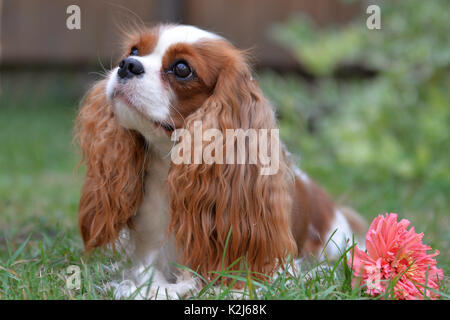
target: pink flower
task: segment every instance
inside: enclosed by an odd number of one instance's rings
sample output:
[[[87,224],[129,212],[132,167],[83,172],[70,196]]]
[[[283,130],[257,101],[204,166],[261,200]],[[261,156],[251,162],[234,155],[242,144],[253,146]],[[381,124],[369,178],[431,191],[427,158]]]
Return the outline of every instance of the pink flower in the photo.
[[[424,287],[426,281],[426,296],[433,299],[439,297],[438,293],[432,292],[427,288],[439,289],[438,282],[443,279],[443,270],[437,268],[435,257],[440,253],[436,251],[430,254],[426,252],[432,248],[422,243],[423,233],[417,234],[413,227],[407,230],[410,221],[403,219],[398,223],[397,214],[392,213],[385,216],[381,215],[374,219],[366,236],[366,243],[367,253],[355,247],[353,257],[349,259],[349,265],[352,269],[355,277],[353,285],[361,285],[369,295],[375,296],[386,293],[392,280],[400,277],[393,289],[394,299],[423,299]]]

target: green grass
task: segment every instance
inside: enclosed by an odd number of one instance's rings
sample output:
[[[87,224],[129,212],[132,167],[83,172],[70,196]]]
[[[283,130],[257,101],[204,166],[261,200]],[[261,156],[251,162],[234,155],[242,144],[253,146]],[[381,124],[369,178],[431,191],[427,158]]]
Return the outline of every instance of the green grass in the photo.
[[[84,88],[80,85],[85,82],[65,76],[53,76],[39,77],[31,77],[3,79],[0,106],[0,299],[112,299],[112,293],[101,291],[102,285],[118,275],[105,267],[118,260],[117,256],[110,252],[97,252],[90,256],[84,255],[82,244],[77,228],[77,207],[82,179],[82,168],[79,173],[74,170],[79,158],[72,140],[73,122],[79,100]],[[446,275],[450,271],[448,193],[448,184],[429,182],[406,184],[401,180],[390,177],[373,177],[362,170],[339,166],[319,166],[321,154],[311,156],[303,155],[301,166],[340,201],[352,206],[361,212],[370,220],[378,214],[386,212],[398,212],[401,217],[408,217],[419,232],[425,232],[424,242],[439,250],[438,263]],[[314,276],[302,276],[290,282],[285,275],[281,275],[272,283],[262,283],[248,280],[245,274],[235,274],[225,271],[224,276],[245,281],[250,288],[249,297],[267,299],[369,299],[364,294],[351,288],[349,271],[345,266],[345,260],[334,264],[322,265]],[[81,290],[68,289],[66,285],[67,268],[72,265],[80,266],[82,274]],[[195,298],[219,299],[232,298],[230,290],[226,288],[214,296],[207,287]],[[448,296],[448,291],[444,283],[442,290]]]
[[[104,276],[104,272],[100,265],[106,258],[83,257],[82,246],[77,230],[77,208],[80,191],[82,171],[76,172],[75,167],[78,162],[78,154],[72,142],[73,121],[77,107],[80,92],[72,92],[74,84],[81,90],[79,81],[73,81],[64,76],[35,77],[32,75],[4,80],[1,93],[0,144],[0,299],[45,299],[100,298],[95,286]],[[69,265],[79,265],[85,274],[84,279],[96,279],[92,281],[85,280],[82,292],[71,292],[67,290],[65,283],[66,270]]]

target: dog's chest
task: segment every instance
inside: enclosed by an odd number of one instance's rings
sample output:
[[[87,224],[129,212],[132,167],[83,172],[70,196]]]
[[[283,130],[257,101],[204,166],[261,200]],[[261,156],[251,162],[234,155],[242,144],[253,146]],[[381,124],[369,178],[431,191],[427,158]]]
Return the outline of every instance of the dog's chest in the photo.
[[[145,182],[145,190],[143,202],[134,219],[134,229],[136,244],[136,255],[144,254],[149,251],[161,247],[166,238],[165,236],[169,221],[168,194],[165,186],[169,165],[166,159],[150,159],[150,166],[147,171]]]

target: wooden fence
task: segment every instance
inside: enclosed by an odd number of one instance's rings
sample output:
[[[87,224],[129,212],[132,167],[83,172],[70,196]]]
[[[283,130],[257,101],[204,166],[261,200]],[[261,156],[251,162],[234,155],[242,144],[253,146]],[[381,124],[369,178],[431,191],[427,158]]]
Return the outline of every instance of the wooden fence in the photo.
[[[268,30],[273,23],[284,21],[292,15],[298,13],[306,13],[322,26],[328,23],[342,23],[361,13],[358,5],[344,4],[338,0],[145,0],[0,0],[0,65],[25,67],[38,65],[45,66],[77,66],[102,63],[107,66],[117,58],[118,31],[117,26],[125,22],[140,19],[151,24],[162,22],[174,22],[191,24],[217,32],[229,39],[240,48],[252,48],[258,65],[277,67],[288,67],[294,63],[292,58],[268,36]],[[68,30],[66,26],[67,13],[66,8],[74,3],[81,8],[81,30]]]

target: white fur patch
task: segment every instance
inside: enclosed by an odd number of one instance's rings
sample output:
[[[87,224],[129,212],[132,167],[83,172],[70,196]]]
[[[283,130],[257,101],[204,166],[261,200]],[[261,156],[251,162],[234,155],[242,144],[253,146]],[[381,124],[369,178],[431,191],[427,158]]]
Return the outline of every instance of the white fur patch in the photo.
[[[189,277],[185,279],[181,278],[174,283],[168,281],[163,272],[159,270],[157,261],[159,257],[159,250],[150,251],[146,261],[135,266],[127,276],[129,278],[117,283],[111,283],[110,286],[114,288],[114,295],[116,299],[127,298],[132,298],[140,300],[157,299],[155,300],[176,299],[182,298],[189,294],[194,293],[198,290],[197,278]]]
[[[308,184],[310,181],[309,177],[304,171],[300,170],[297,166],[293,165],[292,168],[292,169],[294,173],[303,183]]]
[[[162,28],[159,37],[159,39],[155,48],[151,55],[157,55],[162,57],[166,51],[171,45],[179,43],[194,43],[203,40],[214,40],[221,39],[221,37],[217,35],[207,31],[198,28],[193,26],[183,25],[179,25],[177,26],[171,26],[164,28]]]
[[[347,239],[351,243],[353,233],[348,222],[345,217],[340,211],[336,209],[335,212],[335,218],[331,226],[330,230],[325,239],[322,240],[326,243],[328,240],[328,243],[325,249],[326,257],[331,260],[337,259],[344,251],[347,245]],[[333,237],[330,239],[331,235]]]

